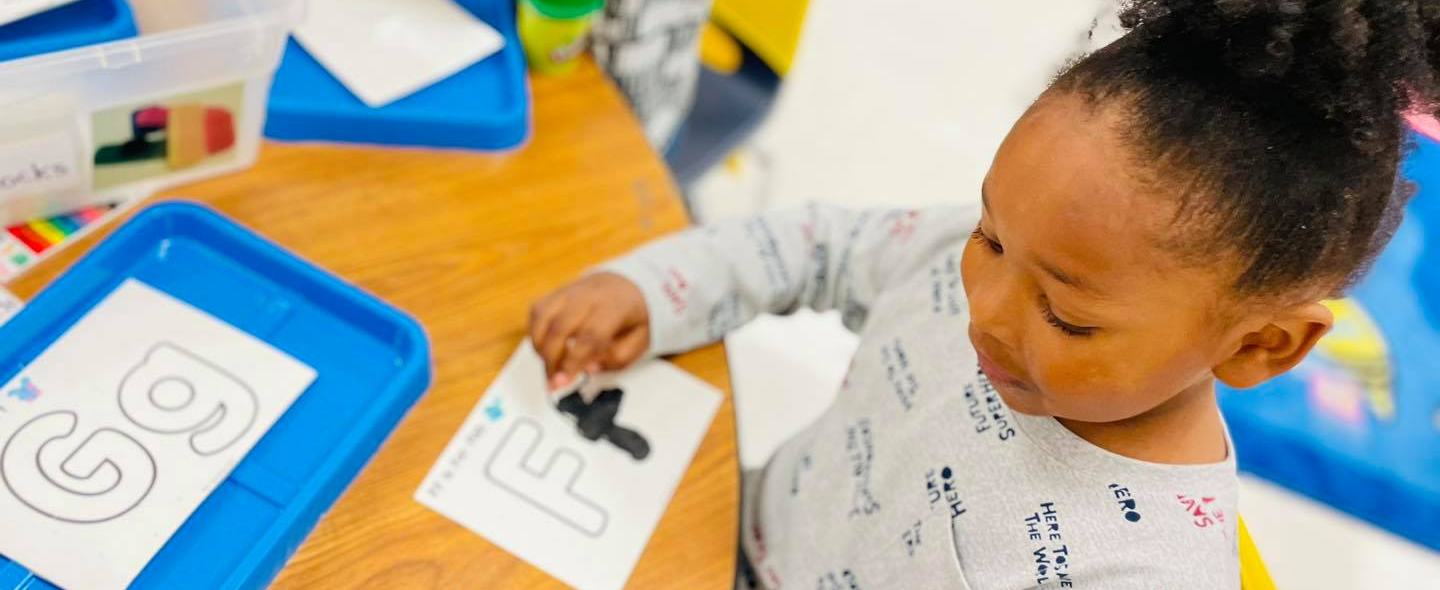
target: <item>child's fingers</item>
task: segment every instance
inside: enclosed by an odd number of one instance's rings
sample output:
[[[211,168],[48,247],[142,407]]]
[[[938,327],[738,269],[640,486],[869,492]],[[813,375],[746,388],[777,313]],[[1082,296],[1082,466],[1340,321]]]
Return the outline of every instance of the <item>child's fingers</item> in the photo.
[[[554,318],[564,309],[560,297],[553,295],[541,300],[532,307],[529,322],[529,335],[533,346],[539,353],[545,340],[546,335]]]
[[[626,320],[622,312],[611,306],[603,306],[595,309],[566,344],[564,354],[559,366],[560,372],[573,375],[588,370],[609,347],[616,336],[623,328]]]
[[[558,314],[549,324],[546,332],[537,348],[541,356],[546,362],[547,375],[552,376],[557,372],[559,365],[566,353],[566,344],[580,327],[589,315],[591,310],[590,306],[580,307],[568,306]]]
[[[650,337],[648,324],[640,324],[619,336],[609,348],[602,363],[603,368],[610,370],[617,370],[625,368],[640,358],[649,348]]]

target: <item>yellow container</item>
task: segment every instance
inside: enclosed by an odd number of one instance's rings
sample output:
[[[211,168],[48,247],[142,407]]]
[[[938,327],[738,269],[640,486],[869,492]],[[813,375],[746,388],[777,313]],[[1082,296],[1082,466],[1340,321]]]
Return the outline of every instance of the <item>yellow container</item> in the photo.
[[[542,74],[563,74],[572,71],[578,64],[577,58],[584,50],[595,15],[604,6],[604,0],[519,0],[518,23],[519,35],[532,71]]]

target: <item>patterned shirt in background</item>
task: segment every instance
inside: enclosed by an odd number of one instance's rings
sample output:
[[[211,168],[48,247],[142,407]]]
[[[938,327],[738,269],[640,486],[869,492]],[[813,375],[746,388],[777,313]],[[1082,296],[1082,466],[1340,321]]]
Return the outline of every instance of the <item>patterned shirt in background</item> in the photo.
[[[593,54],[625,94],[641,123],[652,146],[662,151],[669,145],[693,104],[700,73],[700,32],[710,13],[711,0],[609,0],[592,33]]]
[[[1234,459],[1211,465],[1182,466],[1147,463],[1110,453],[1077,437],[1052,418],[1021,415],[1009,409],[980,371],[967,336],[968,309],[960,277],[960,254],[979,216],[974,209],[856,212],[811,205],[808,209],[694,230],[659,241],[603,268],[627,277],[642,288],[650,311],[653,354],[681,352],[716,340],[761,312],[840,309],[845,325],[861,334],[861,344],[834,405],[814,424],[785,444],[758,476],[748,478],[743,495],[742,546],[765,588],[1018,590],[1028,588],[1135,590],[1235,589],[1239,586],[1236,515],[1237,485]]]

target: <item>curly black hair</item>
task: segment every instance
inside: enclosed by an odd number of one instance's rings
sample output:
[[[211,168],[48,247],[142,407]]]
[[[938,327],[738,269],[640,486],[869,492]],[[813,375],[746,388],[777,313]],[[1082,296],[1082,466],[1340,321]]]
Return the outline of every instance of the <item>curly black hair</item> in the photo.
[[[1164,244],[1199,261],[1227,251],[1243,260],[1233,286],[1240,294],[1263,295],[1318,290],[1337,295],[1362,276],[1396,230],[1412,190],[1398,175],[1399,163],[1412,144],[1403,121],[1407,112],[1435,113],[1440,90],[1440,0],[1139,0],[1124,3],[1120,19],[1129,32],[1116,42],[1068,66],[1050,90],[1079,93],[1093,105],[1123,109],[1123,137],[1134,145],[1143,180],[1178,199],[1178,220],[1207,222]]]

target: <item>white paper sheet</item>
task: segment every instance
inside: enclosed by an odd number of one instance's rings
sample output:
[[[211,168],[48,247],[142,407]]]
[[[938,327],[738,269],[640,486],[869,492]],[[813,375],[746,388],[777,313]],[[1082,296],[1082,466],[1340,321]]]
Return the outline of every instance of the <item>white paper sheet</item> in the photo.
[[[294,31],[296,39],[354,94],[370,107],[381,107],[435,83],[500,50],[505,39],[492,28],[450,0],[310,0],[306,21]]]
[[[38,13],[72,3],[78,0],[0,0],[0,26],[11,23]]]
[[[527,340],[522,344],[443,453],[416,494],[417,500],[579,590],[618,590],[624,586],[722,400],[720,392],[669,364],[656,360],[596,381],[601,389],[619,388],[625,392],[614,424],[633,430],[648,441],[649,454],[640,461],[605,438],[593,442],[582,437],[575,422],[548,402],[542,363]]]
[[[124,590],[178,528],[314,379],[316,372],[266,344],[141,282],[129,280],[100,302],[0,391],[0,548],[0,552],[65,590]]]

